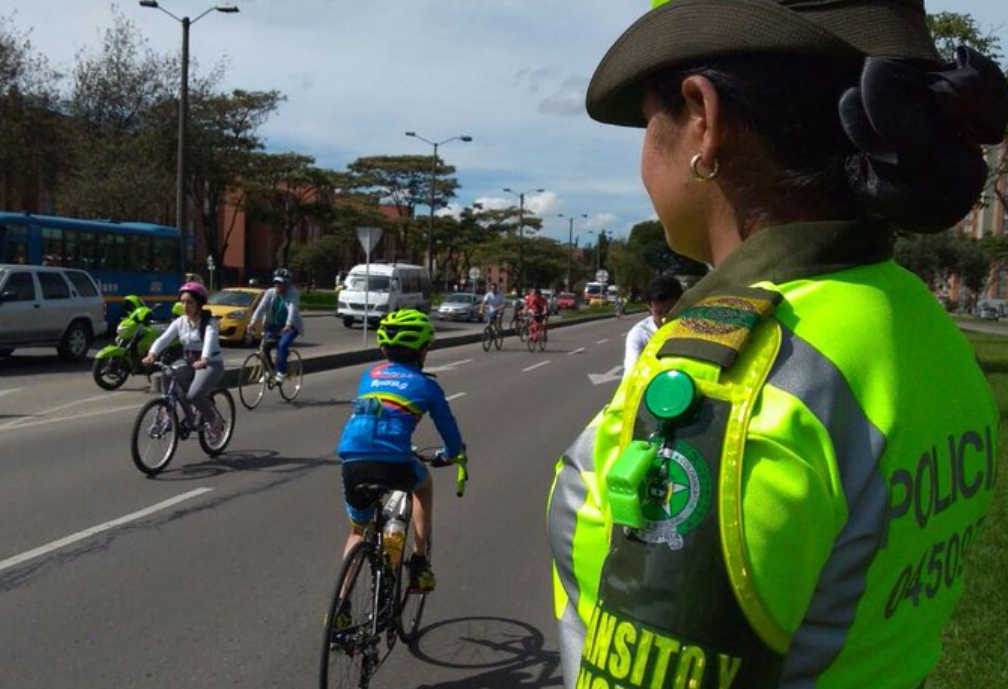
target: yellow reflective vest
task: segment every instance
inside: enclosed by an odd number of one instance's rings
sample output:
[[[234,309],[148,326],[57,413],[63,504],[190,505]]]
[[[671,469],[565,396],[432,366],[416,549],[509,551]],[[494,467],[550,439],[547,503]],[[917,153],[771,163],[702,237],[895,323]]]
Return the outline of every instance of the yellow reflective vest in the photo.
[[[658,331],[612,399],[559,460],[548,512],[564,678],[567,687],[744,687],[910,689],[920,686],[940,656],[940,634],[964,589],[963,569],[982,526],[997,475],[998,411],[969,344],[922,283],[891,260],[891,237],[884,228],[851,222],[822,222],[773,227],[752,237],[686,295],[670,321]],[[666,481],[654,500],[664,513],[640,529],[614,523],[607,480],[627,454],[649,442],[666,450]],[[672,370],[695,381],[702,402],[689,422],[662,437],[644,395],[649,385]]]

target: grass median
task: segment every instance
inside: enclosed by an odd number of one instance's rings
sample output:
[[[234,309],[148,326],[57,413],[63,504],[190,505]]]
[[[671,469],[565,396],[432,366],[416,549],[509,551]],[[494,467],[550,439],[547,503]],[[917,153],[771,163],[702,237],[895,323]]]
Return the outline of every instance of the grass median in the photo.
[[[1008,579],[1008,503],[1002,479],[996,488],[993,502],[980,537],[972,551],[966,566],[965,581],[966,591],[954,616],[944,635],[944,652],[941,662],[927,685],[928,689],[959,689],[969,687],[1008,687],[1008,598],[1005,584]],[[999,468],[1004,469],[1008,432],[1005,421],[1008,416],[1008,339],[1002,336],[977,333],[966,333],[975,350],[997,400],[1001,418]]]

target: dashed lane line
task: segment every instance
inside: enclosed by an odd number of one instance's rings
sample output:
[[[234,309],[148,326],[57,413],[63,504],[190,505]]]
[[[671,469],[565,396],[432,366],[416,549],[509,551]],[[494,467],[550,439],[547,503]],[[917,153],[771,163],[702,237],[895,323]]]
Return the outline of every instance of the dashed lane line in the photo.
[[[133,405],[123,406],[78,413],[72,415],[53,418],[44,418],[36,419],[31,416],[22,417],[12,422],[0,425],[0,432],[11,430],[17,430],[56,423],[109,414],[139,409],[140,404],[131,404]]]
[[[27,425],[28,419],[47,416],[55,412],[61,411],[76,406],[108,398],[108,394],[103,394],[71,402],[38,412],[29,416],[23,416],[8,422],[0,426],[0,431],[12,427]],[[76,415],[77,417],[87,415],[85,414]]]
[[[586,351],[585,347],[581,347],[569,352],[568,351],[568,355],[572,355],[581,353]]]
[[[550,364],[552,360],[546,360],[541,362],[540,362],[528,367],[522,369],[522,372],[528,372],[533,370]]]
[[[446,401],[451,401],[457,399],[466,395],[468,393],[464,392],[458,392],[446,397]]]
[[[608,342],[609,340],[607,337],[596,342],[596,344],[603,344]]]
[[[24,388],[14,388],[12,389],[0,390],[0,397],[9,394],[20,392],[24,390]]]
[[[5,570],[95,535],[142,518],[213,490],[212,488],[199,488],[156,504],[149,507],[76,533],[7,559],[0,561],[0,571]]]

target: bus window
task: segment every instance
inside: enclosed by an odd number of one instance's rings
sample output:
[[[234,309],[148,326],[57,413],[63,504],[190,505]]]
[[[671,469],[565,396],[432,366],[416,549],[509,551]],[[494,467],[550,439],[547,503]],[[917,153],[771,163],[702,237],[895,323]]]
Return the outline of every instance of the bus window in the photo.
[[[59,228],[54,228],[44,227],[42,230],[42,265],[62,266],[64,257],[63,238],[64,231]]]
[[[128,249],[128,257],[126,265],[127,270],[142,272],[151,272],[153,268],[150,253],[150,240],[148,237],[136,236],[129,236],[127,241]]]
[[[28,264],[28,228],[17,225],[0,225],[0,263],[17,264]]]

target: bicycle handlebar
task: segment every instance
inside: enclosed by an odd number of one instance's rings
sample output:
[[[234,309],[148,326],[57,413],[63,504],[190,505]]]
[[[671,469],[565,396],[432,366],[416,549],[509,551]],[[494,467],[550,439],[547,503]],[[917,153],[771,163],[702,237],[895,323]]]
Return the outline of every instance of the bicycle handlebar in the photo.
[[[456,493],[457,497],[462,497],[465,491],[465,487],[469,477],[467,465],[469,459],[464,451],[454,458],[449,458],[442,454],[440,450],[431,455],[426,455],[414,449],[414,455],[422,462],[429,464],[433,467],[440,468],[453,465],[457,466],[456,473]]]

